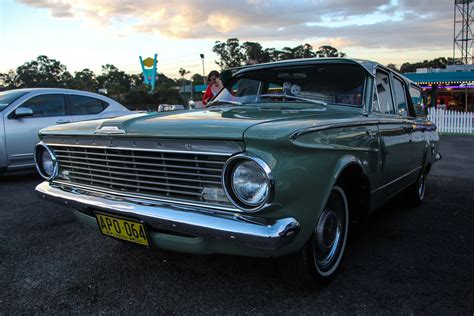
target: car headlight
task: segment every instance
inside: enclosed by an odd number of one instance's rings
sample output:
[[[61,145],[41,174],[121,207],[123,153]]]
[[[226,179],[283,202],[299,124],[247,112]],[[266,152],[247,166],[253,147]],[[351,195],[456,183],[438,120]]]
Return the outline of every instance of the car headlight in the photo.
[[[273,180],[271,174],[270,169],[261,159],[248,157],[249,156],[240,155],[230,158],[224,169],[223,179],[224,189],[228,197],[235,206],[245,211],[258,211],[270,199],[273,188]]]
[[[39,143],[36,147],[34,157],[35,157],[36,167],[39,173],[44,179],[48,180],[52,180],[57,176],[58,172],[58,166],[56,158],[51,150],[43,143]]]

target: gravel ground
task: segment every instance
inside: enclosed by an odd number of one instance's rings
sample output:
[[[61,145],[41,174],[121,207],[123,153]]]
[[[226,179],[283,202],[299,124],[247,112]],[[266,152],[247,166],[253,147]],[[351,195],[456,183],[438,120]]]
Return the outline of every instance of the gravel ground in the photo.
[[[443,160],[434,167],[429,177],[425,203],[417,208],[407,208],[401,196],[372,216],[367,231],[352,242],[338,275],[325,289],[311,292],[300,291],[282,284],[274,260],[217,255],[199,256],[145,249],[104,237],[98,232],[82,226],[65,208],[39,200],[33,193],[34,186],[42,180],[32,172],[0,177],[0,315],[23,314],[105,313],[122,314],[137,312],[149,314],[181,313],[192,314],[282,313],[301,314],[325,313],[352,314],[474,314],[474,195],[474,137],[443,136],[441,142]]]

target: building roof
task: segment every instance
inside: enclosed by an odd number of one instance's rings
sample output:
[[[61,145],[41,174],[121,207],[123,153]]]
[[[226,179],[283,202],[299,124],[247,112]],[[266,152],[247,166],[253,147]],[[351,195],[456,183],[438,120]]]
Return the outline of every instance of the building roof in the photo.
[[[444,84],[457,83],[470,82],[474,82],[474,72],[434,72],[430,73],[407,73],[403,75],[418,84]]]

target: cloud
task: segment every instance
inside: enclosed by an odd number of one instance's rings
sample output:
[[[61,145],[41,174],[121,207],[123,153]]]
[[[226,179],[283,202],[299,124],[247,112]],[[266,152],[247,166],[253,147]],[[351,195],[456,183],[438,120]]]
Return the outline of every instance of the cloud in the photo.
[[[342,0],[338,1],[326,0],[303,0],[292,2],[280,0],[236,0],[232,1],[202,0],[182,1],[172,0],[70,0],[66,2],[59,0],[16,0],[26,5],[49,10],[53,17],[74,17],[93,22],[100,26],[112,26],[118,22],[127,23],[129,27],[128,32],[145,33],[154,33],[173,38],[205,38],[219,40],[235,36],[242,40],[295,41],[315,43],[331,43],[345,47],[389,48],[402,50],[433,47],[442,48],[451,46],[452,26],[452,4],[447,1],[417,0],[371,0],[364,1]]]
[[[32,7],[37,8],[50,9],[51,16],[59,18],[72,17],[74,16],[71,10],[72,9],[71,5],[62,1],[56,0],[18,0],[19,2]]]

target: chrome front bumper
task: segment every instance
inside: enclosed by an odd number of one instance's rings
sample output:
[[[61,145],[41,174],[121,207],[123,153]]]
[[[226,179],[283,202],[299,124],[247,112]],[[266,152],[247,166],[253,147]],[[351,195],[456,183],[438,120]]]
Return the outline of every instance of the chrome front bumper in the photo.
[[[272,219],[267,219],[239,214],[235,214],[194,207],[182,206],[142,199],[131,199],[89,190],[79,189],[67,186],[47,182],[43,182],[36,187],[36,192],[41,198],[64,205],[72,207],[82,212],[90,212],[94,210],[101,210],[109,213],[142,220],[155,232],[189,236],[211,241],[217,241],[235,244],[246,247],[267,250],[277,250],[289,244],[298,233],[300,225],[294,218]]]

